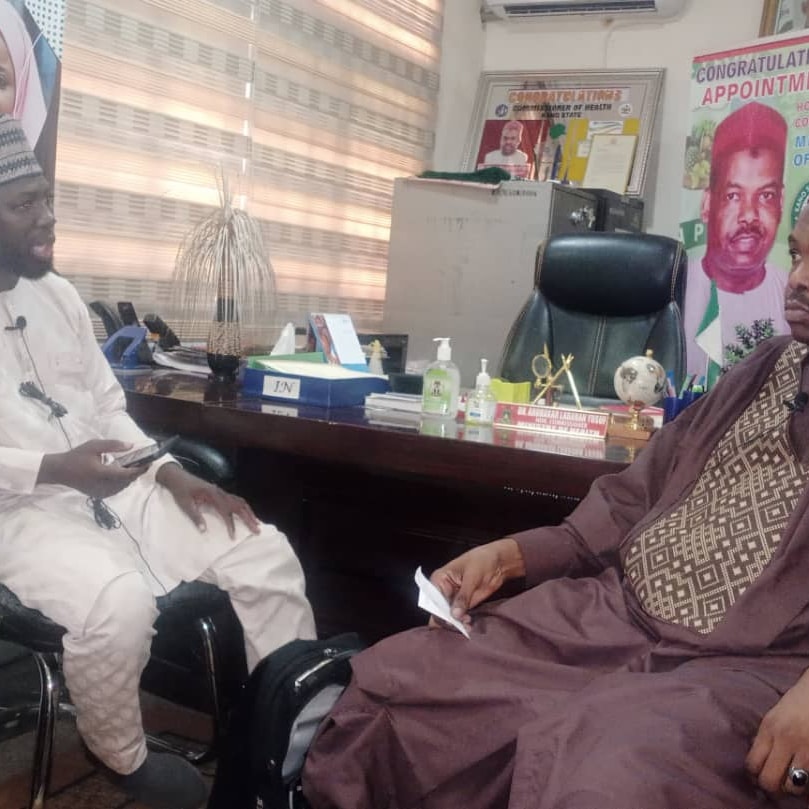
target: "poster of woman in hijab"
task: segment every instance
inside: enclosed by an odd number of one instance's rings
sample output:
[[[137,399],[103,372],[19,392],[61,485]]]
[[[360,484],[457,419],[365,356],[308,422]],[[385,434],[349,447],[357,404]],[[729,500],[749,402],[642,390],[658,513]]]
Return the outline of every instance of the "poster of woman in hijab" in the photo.
[[[22,0],[0,0],[0,112],[11,114],[20,121],[30,143],[33,147],[47,178],[53,183],[55,169],[56,135],[59,99],[61,64],[53,49]]]

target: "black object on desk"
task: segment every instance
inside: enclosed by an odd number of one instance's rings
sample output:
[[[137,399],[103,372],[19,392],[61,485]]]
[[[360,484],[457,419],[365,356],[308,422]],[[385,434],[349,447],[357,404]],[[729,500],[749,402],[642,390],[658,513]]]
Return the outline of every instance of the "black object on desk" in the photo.
[[[396,393],[421,394],[423,389],[423,376],[418,374],[398,373],[389,373],[388,376],[391,391]]]

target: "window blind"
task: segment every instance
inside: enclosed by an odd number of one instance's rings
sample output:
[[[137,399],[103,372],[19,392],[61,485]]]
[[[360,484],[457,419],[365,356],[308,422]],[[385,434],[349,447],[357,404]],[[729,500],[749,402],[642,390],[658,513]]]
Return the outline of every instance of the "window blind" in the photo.
[[[169,320],[170,280],[181,237],[218,202],[216,172],[223,169],[233,189],[235,202],[259,220],[276,275],[279,300],[274,322],[303,324],[310,311],[350,312],[359,330],[378,331],[383,311],[393,179],[420,172],[431,160],[437,99],[443,0],[67,0],[63,48],[62,85],[56,170],[57,268],[76,284],[84,299],[132,300],[139,312],[156,311]]]

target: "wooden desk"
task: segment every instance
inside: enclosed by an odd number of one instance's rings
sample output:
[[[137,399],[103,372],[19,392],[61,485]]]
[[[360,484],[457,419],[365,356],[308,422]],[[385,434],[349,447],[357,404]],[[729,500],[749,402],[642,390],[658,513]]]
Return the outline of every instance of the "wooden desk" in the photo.
[[[148,431],[197,437],[225,450],[234,458],[240,492],[250,499],[260,516],[279,525],[295,543],[307,573],[308,585],[322,635],[349,628],[360,629],[370,640],[425,619],[415,605],[412,573],[420,563],[427,571],[476,544],[536,525],[557,523],[572,510],[598,476],[623,469],[632,454],[625,445],[500,429],[483,432],[450,427],[451,436],[429,435],[447,427],[414,418],[394,426],[372,422],[361,407],[328,410],[263,400],[213,386],[204,379],[162,371],[122,378],[131,415]]]

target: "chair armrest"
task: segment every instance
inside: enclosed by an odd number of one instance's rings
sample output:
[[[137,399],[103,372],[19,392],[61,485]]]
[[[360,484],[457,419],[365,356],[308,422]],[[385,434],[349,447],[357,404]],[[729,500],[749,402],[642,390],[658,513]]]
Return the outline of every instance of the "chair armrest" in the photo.
[[[171,455],[177,459],[186,470],[209,482],[225,487],[234,480],[233,467],[226,457],[218,450],[198,440],[180,437],[171,450]]]
[[[4,585],[0,583],[0,639],[31,648],[44,653],[62,651],[62,637],[66,630],[37,610],[23,606],[15,594]]]
[[[210,615],[218,609],[227,609],[230,604],[230,599],[226,592],[220,589],[214,584],[200,581],[182,582],[167,594],[157,597],[156,602],[158,609],[162,615],[172,614],[182,616],[186,619],[194,620]]]

